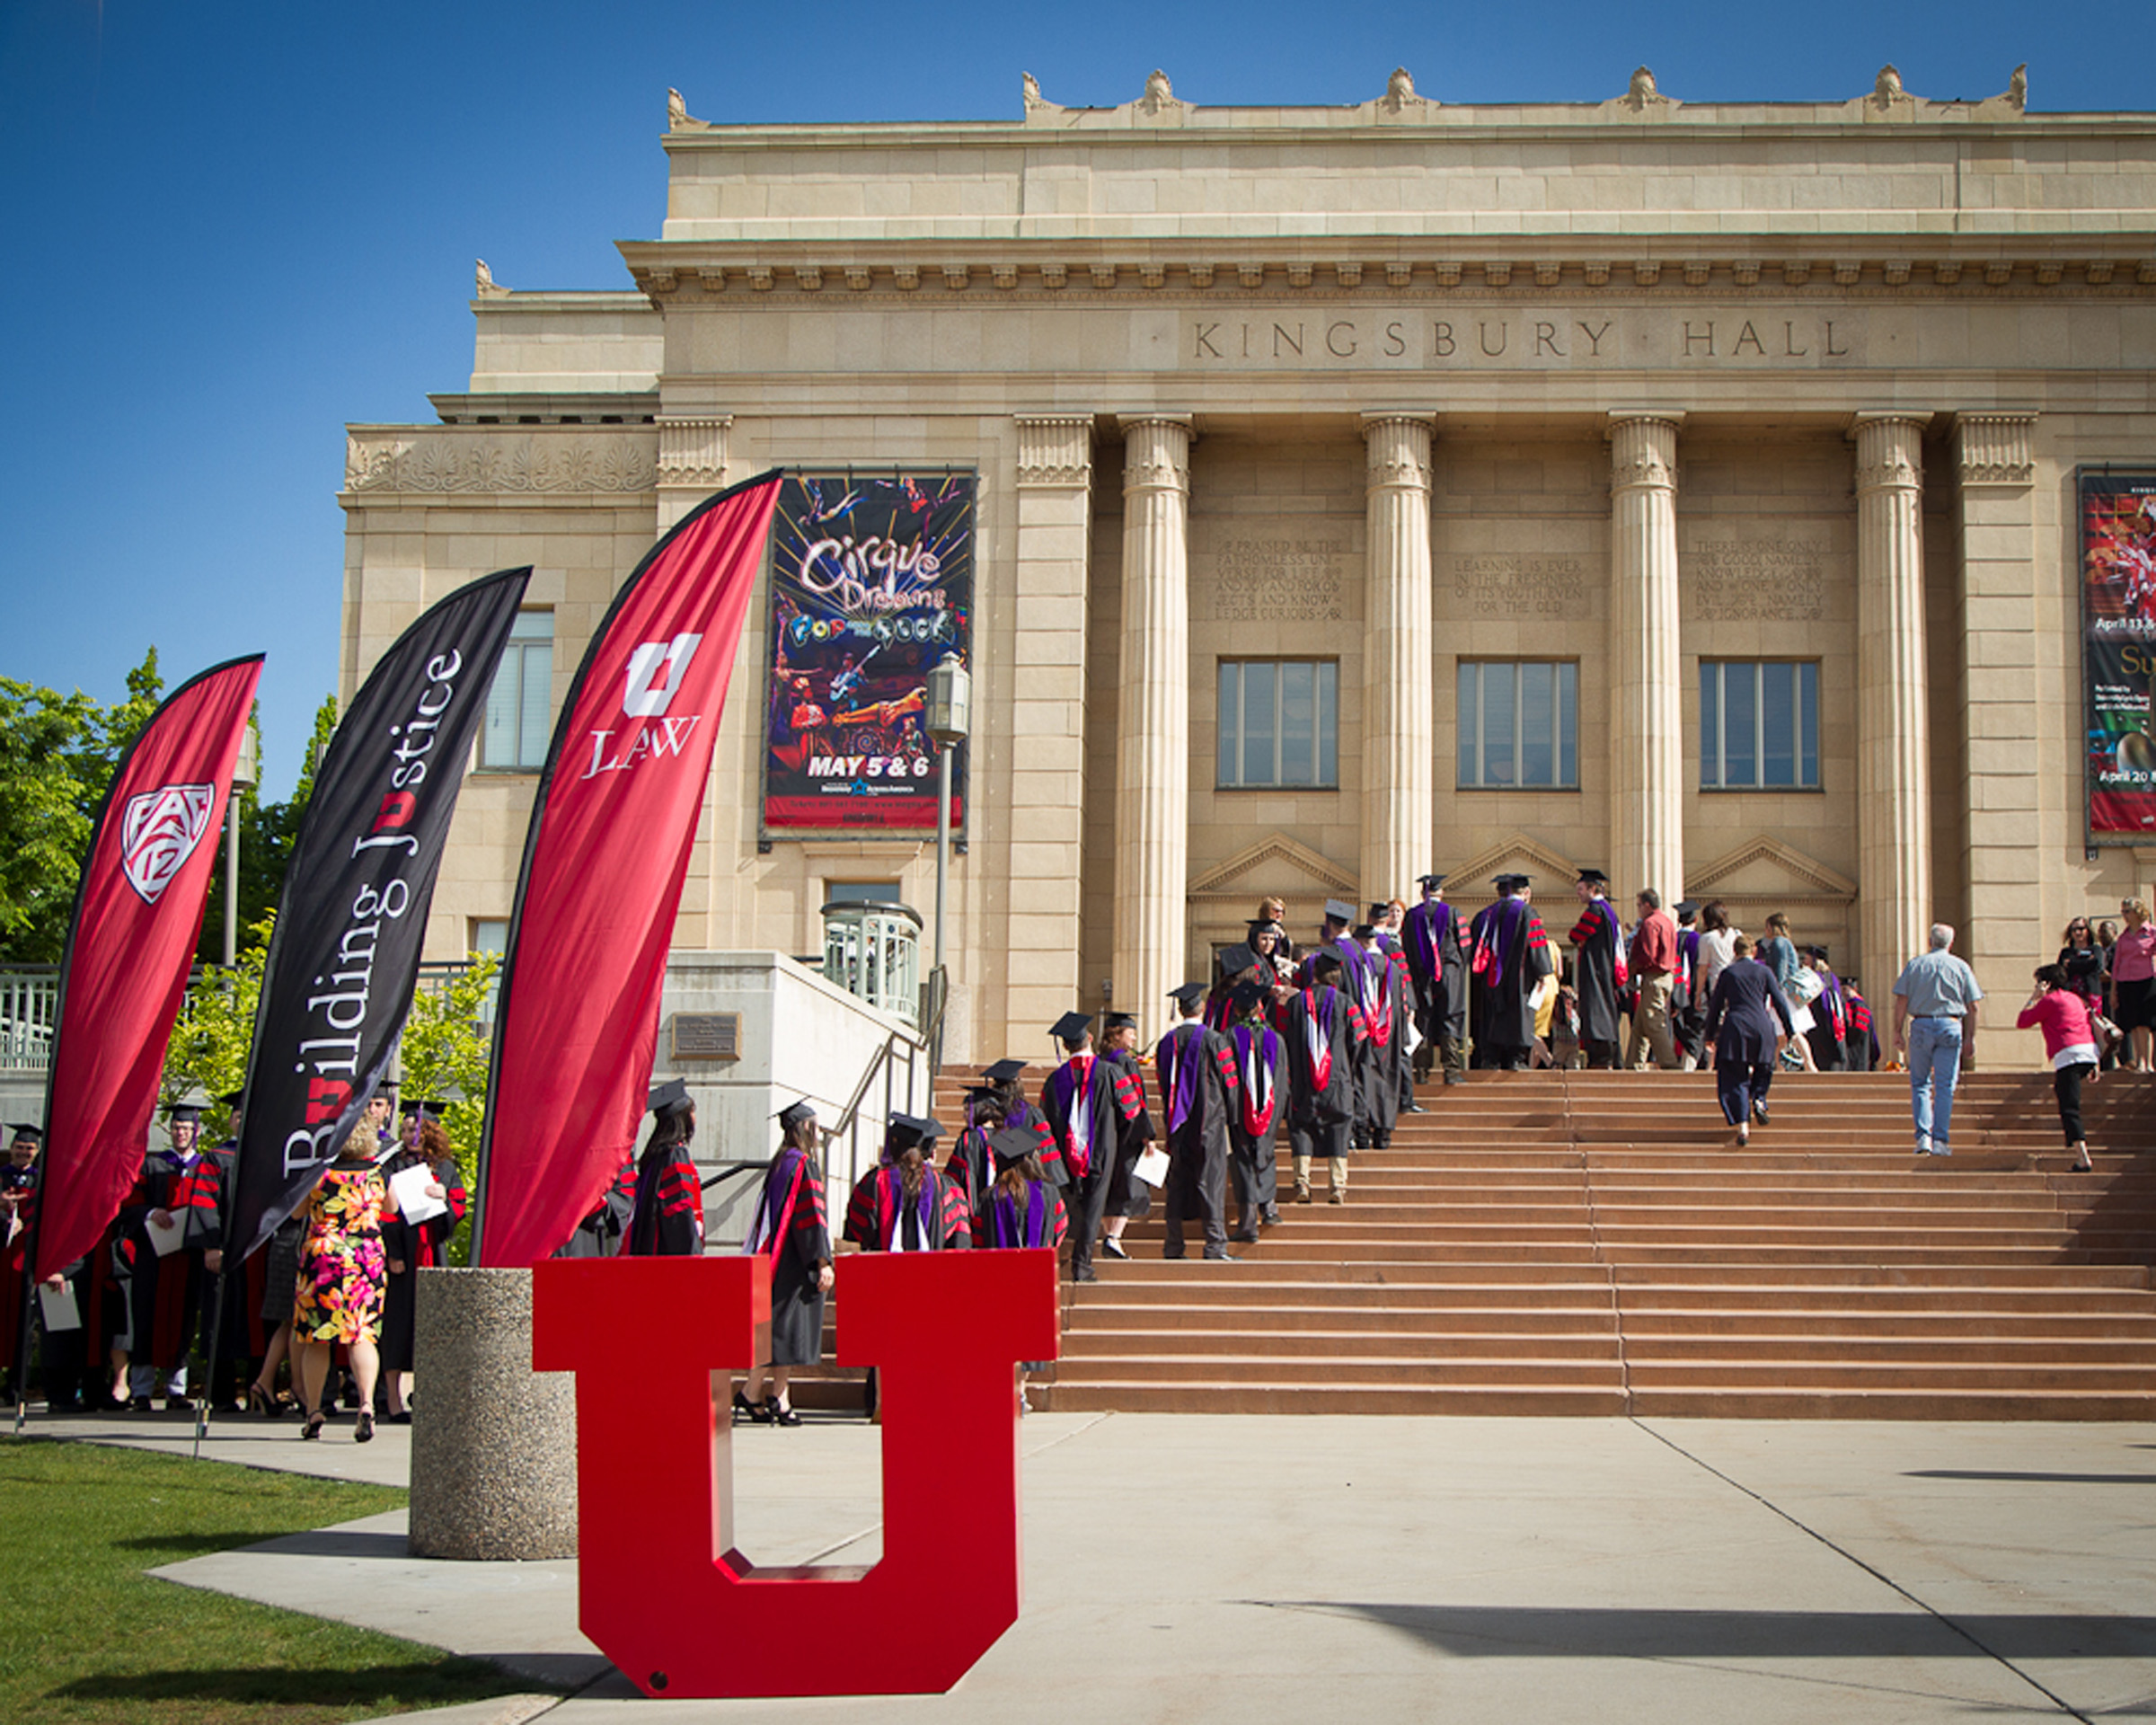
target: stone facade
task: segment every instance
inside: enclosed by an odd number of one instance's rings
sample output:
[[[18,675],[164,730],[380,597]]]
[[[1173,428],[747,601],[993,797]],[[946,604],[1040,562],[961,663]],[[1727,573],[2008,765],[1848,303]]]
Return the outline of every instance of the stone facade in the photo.
[[[1493,108],[1437,104],[1396,74],[1383,96],[1342,109],[1219,110],[1183,102],[1164,76],[1117,109],[1060,107],[1030,81],[1012,122],[747,128],[670,116],[668,216],[658,239],[623,245],[635,293],[525,293],[482,282],[470,389],[433,398],[439,424],[349,428],[344,691],[427,601],[478,573],[532,562],[531,605],[554,613],[554,712],[596,618],[654,537],[708,491],[780,464],[978,469],[972,821],[949,892],[954,1057],[1043,1056],[1047,1022],[1108,992],[1155,1031],[1164,988],[1201,969],[1267,891],[1307,926],[1323,898],[1401,893],[1425,867],[1482,874],[1605,866],[1623,909],[1636,887],[1726,899],[1747,927],[1781,908],[1877,998],[1929,921],[1948,919],[2003,1011],[2071,915],[2150,888],[2156,847],[2083,852],[2074,473],[2081,464],[2156,464],[2156,118],[2028,113],[2021,83],[1984,102],[1927,102],[1886,73],[1847,102],[1727,106],[1666,97],[1644,72],[1605,103]],[[761,606],[744,641],[676,944],[815,951],[829,882],[884,880],[917,907],[932,902],[932,844],[759,839]],[[1460,782],[1457,692],[1463,662],[1564,662],[1576,678],[1577,787],[1485,790]],[[1701,788],[1701,662],[1800,661],[1817,680],[1817,788]],[[1332,668],[1335,773],[1326,783],[1250,789],[1220,782],[1219,665],[1288,659]],[[467,784],[429,930],[429,956],[449,956],[509,909],[534,775],[482,770]]]

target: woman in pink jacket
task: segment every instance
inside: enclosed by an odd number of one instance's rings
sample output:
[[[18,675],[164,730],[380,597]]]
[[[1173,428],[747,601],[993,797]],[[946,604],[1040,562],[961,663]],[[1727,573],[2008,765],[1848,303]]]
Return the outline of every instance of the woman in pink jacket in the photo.
[[[2100,1053],[2086,1001],[2069,986],[2063,967],[2051,963],[2036,970],[2034,990],[2017,1018],[2017,1028],[2041,1027],[2054,1076],[2054,1087],[2062,1127],[2077,1172],[2092,1169],[2081,1114],[2081,1085],[2096,1080]]]

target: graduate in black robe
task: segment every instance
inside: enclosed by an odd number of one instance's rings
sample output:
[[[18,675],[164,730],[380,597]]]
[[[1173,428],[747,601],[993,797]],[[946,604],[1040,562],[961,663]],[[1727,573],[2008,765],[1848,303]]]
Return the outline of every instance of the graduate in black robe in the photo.
[[[1539,915],[1518,894],[1529,877],[1509,873],[1496,878],[1497,900],[1476,915],[1471,925],[1470,969],[1472,978],[1474,1065],[1486,1069],[1525,1070],[1535,1043],[1534,990],[1541,980],[1553,973],[1554,962]]]
[[[1284,1041],[1267,1019],[1271,999],[1268,990],[1244,983],[1231,1002],[1232,1020],[1226,1033],[1238,1078],[1238,1095],[1229,1110],[1229,1178],[1239,1214],[1232,1239],[1247,1243],[1259,1240],[1260,1225],[1278,1223],[1277,1149],[1281,1123],[1288,1106]]]
[[[1678,930],[1676,945],[1677,960],[1672,980],[1671,1023],[1683,1070],[1695,1070],[1701,1064],[1704,1005],[1695,999],[1701,933],[1696,925],[1700,907],[1697,901],[1687,899],[1674,907]]]
[[[701,1255],[703,1249],[702,1193],[700,1179],[687,1147],[694,1134],[694,1112],[685,1081],[674,1078],[650,1089],[647,1104],[656,1120],[638,1161],[631,1219],[622,1255],[651,1256]]]
[[[1401,1093],[1407,1066],[1406,1046],[1408,1032],[1402,969],[1379,942],[1376,924],[1365,923],[1354,931],[1358,963],[1347,980],[1363,1033],[1356,1052],[1357,1098],[1353,1144],[1359,1148],[1389,1148],[1399,1112]]]
[[[1021,1082],[1026,1063],[1015,1057],[1005,1057],[984,1068],[984,1078],[994,1086],[1002,1107],[1003,1124],[1034,1133],[1037,1142],[1037,1152],[1047,1180],[1060,1190],[1068,1186],[1071,1180],[1045,1115],[1026,1099]]]
[[[1311,1174],[1313,1159],[1321,1155],[1328,1161],[1331,1204],[1346,1203],[1348,1163],[1356,1102],[1353,1069],[1361,1019],[1350,1000],[1336,985],[1342,973],[1339,959],[1329,952],[1319,952],[1309,961],[1310,984],[1286,1012],[1281,1028],[1290,1080],[1290,1136],[1297,1203],[1312,1202]]]
[[[1135,1086],[1118,1065],[1101,1060],[1092,1049],[1090,1017],[1075,1012],[1065,1014],[1050,1031],[1068,1057],[1041,1086],[1042,1108],[1071,1183],[1065,1190],[1073,1222],[1071,1268],[1074,1283],[1096,1280],[1091,1263],[1093,1243],[1100,1234],[1114,1181],[1115,1164],[1122,1125],[1138,1115],[1142,1104]]]
[[[1207,989],[1193,981],[1170,993],[1182,1018],[1156,1045],[1154,1061],[1171,1162],[1166,1190],[1165,1259],[1177,1260],[1185,1257],[1185,1220],[1196,1217],[1204,1235],[1204,1257],[1215,1261],[1226,1261],[1225,1197],[1230,1114],[1240,1090],[1228,1040],[1204,1024],[1200,1014]]]
[[[149,1153],[135,1184],[121,1206],[114,1260],[127,1309],[129,1340],[128,1389],[134,1411],[150,1411],[160,1378],[164,1383],[168,1410],[192,1411],[187,1393],[188,1362],[205,1287],[223,1265],[220,1166],[199,1147],[202,1105],[185,1101],[172,1108],[169,1119],[170,1147]],[[176,1230],[177,1244],[161,1256],[153,1242],[159,1232],[171,1240]]]
[[[1618,1066],[1624,1016],[1619,999],[1627,981],[1622,931],[1618,918],[1606,896],[1607,876],[1598,869],[1587,869],[1579,873],[1575,890],[1584,907],[1568,939],[1575,950],[1574,981],[1580,1019],[1579,1039],[1588,1069],[1615,1070]]]
[[[447,1207],[441,1213],[413,1222],[395,1209],[384,1213],[382,1232],[388,1274],[378,1351],[384,1421],[393,1424],[411,1423],[404,1380],[416,1367],[416,1290],[419,1271],[445,1264],[448,1242],[466,1214],[468,1199],[451,1143],[439,1119],[444,1103],[412,1100],[403,1102],[400,1148],[382,1164],[387,1180],[418,1167],[431,1172],[427,1194]]]
[[[994,1174],[994,1153],[988,1137],[1003,1124],[1003,1101],[1000,1089],[991,1084],[968,1088],[964,1093],[965,1110],[964,1123],[944,1167],[945,1177],[958,1186],[974,1219],[977,1220]]]
[[[1463,920],[1443,898],[1444,875],[1432,873],[1420,877],[1421,901],[1407,912],[1401,939],[1408,964],[1415,1025],[1421,1040],[1412,1057],[1418,1078],[1427,1081],[1434,1066],[1441,1060],[1447,1085],[1465,1081],[1468,1050],[1468,955]]]
[[[36,1207],[37,1156],[42,1139],[41,1128],[28,1123],[9,1126],[12,1136],[6,1162],[0,1163],[0,1406],[9,1406],[28,1395],[28,1357],[23,1349],[27,1256]],[[48,1394],[51,1393],[49,1370]]]
[[[563,1260],[617,1256],[633,1209],[636,1165],[632,1160],[623,1162],[599,1205],[578,1223],[569,1240],[552,1254]]]
[[[990,1250],[1056,1249],[1065,1237],[1071,1224],[1061,1196],[1047,1179],[1037,1156],[1031,1135],[1021,1129],[999,1128],[987,1136],[995,1174],[984,1194],[975,1246]],[[1046,1368],[1047,1361],[1029,1360],[1018,1363],[1017,1385],[1020,1412],[1031,1411],[1026,1394],[1029,1374]]]
[[[1136,1019],[1128,1013],[1110,1012],[1103,1015],[1103,1059],[1112,1063],[1127,1076],[1139,1105],[1137,1115],[1121,1125],[1111,1188],[1107,1195],[1107,1216],[1100,1249],[1103,1255],[1121,1261],[1128,1258],[1119,1241],[1128,1221],[1146,1218],[1150,1215],[1153,1187],[1135,1172],[1138,1157],[1160,1137],[1153,1114],[1147,1103],[1143,1069],[1136,1049]]]
[[[734,1392],[731,1412],[757,1423],[797,1427],[801,1423],[788,1397],[790,1369],[820,1363],[826,1297],[835,1282],[824,1180],[817,1154],[821,1138],[814,1109],[804,1100],[791,1103],[776,1117],[782,1138],[771,1161],[744,1252],[768,1259],[772,1270],[772,1309],[768,1356],[750,1371],[744,1389]]]

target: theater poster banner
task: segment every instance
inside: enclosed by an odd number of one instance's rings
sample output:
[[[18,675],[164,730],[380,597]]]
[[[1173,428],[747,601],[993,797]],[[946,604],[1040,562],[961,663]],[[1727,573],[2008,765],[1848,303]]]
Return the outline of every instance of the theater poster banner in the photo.
[[[766,836],[826,833],[916,837],[936,827],[939,777],[934,747],[925,732],[928,672],[949,652],[970,667],[976,477],[971,472],[804,471],[789,474],[782,489],[773,538],[763,827]],[[964,829],[968,756],[963,744],[953,759],[952,826]]]
[[[2090,843],[2156,843],[2156,716],[2152,710],[2152,690],[2156,685],[2156,472],[2084,471],[2079,475],[2089,834]]]

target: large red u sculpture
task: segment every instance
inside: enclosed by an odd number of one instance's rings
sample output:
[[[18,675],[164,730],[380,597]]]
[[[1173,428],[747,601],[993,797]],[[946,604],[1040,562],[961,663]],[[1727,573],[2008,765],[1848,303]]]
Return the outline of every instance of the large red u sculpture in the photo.
[[[842,1364],[878,1367],[882,1418],[883,1558],[869,1569],[756,1567],[733,1547],[731,1421],[711,1375],[752,1365],[758,1323],[769,1321],[768,1263],[750,1257],[545,1261],[534,1267],[534,1367],[577,1374],[580,1628],[645,1693],[679,1698],[941,1692],[951,1686],[1017,1618],[1021,1593],[1016,1362],[1056,1357],[1057,1316],[1055,1253],[1004,1251],[862,1255],[842,1260]]]

